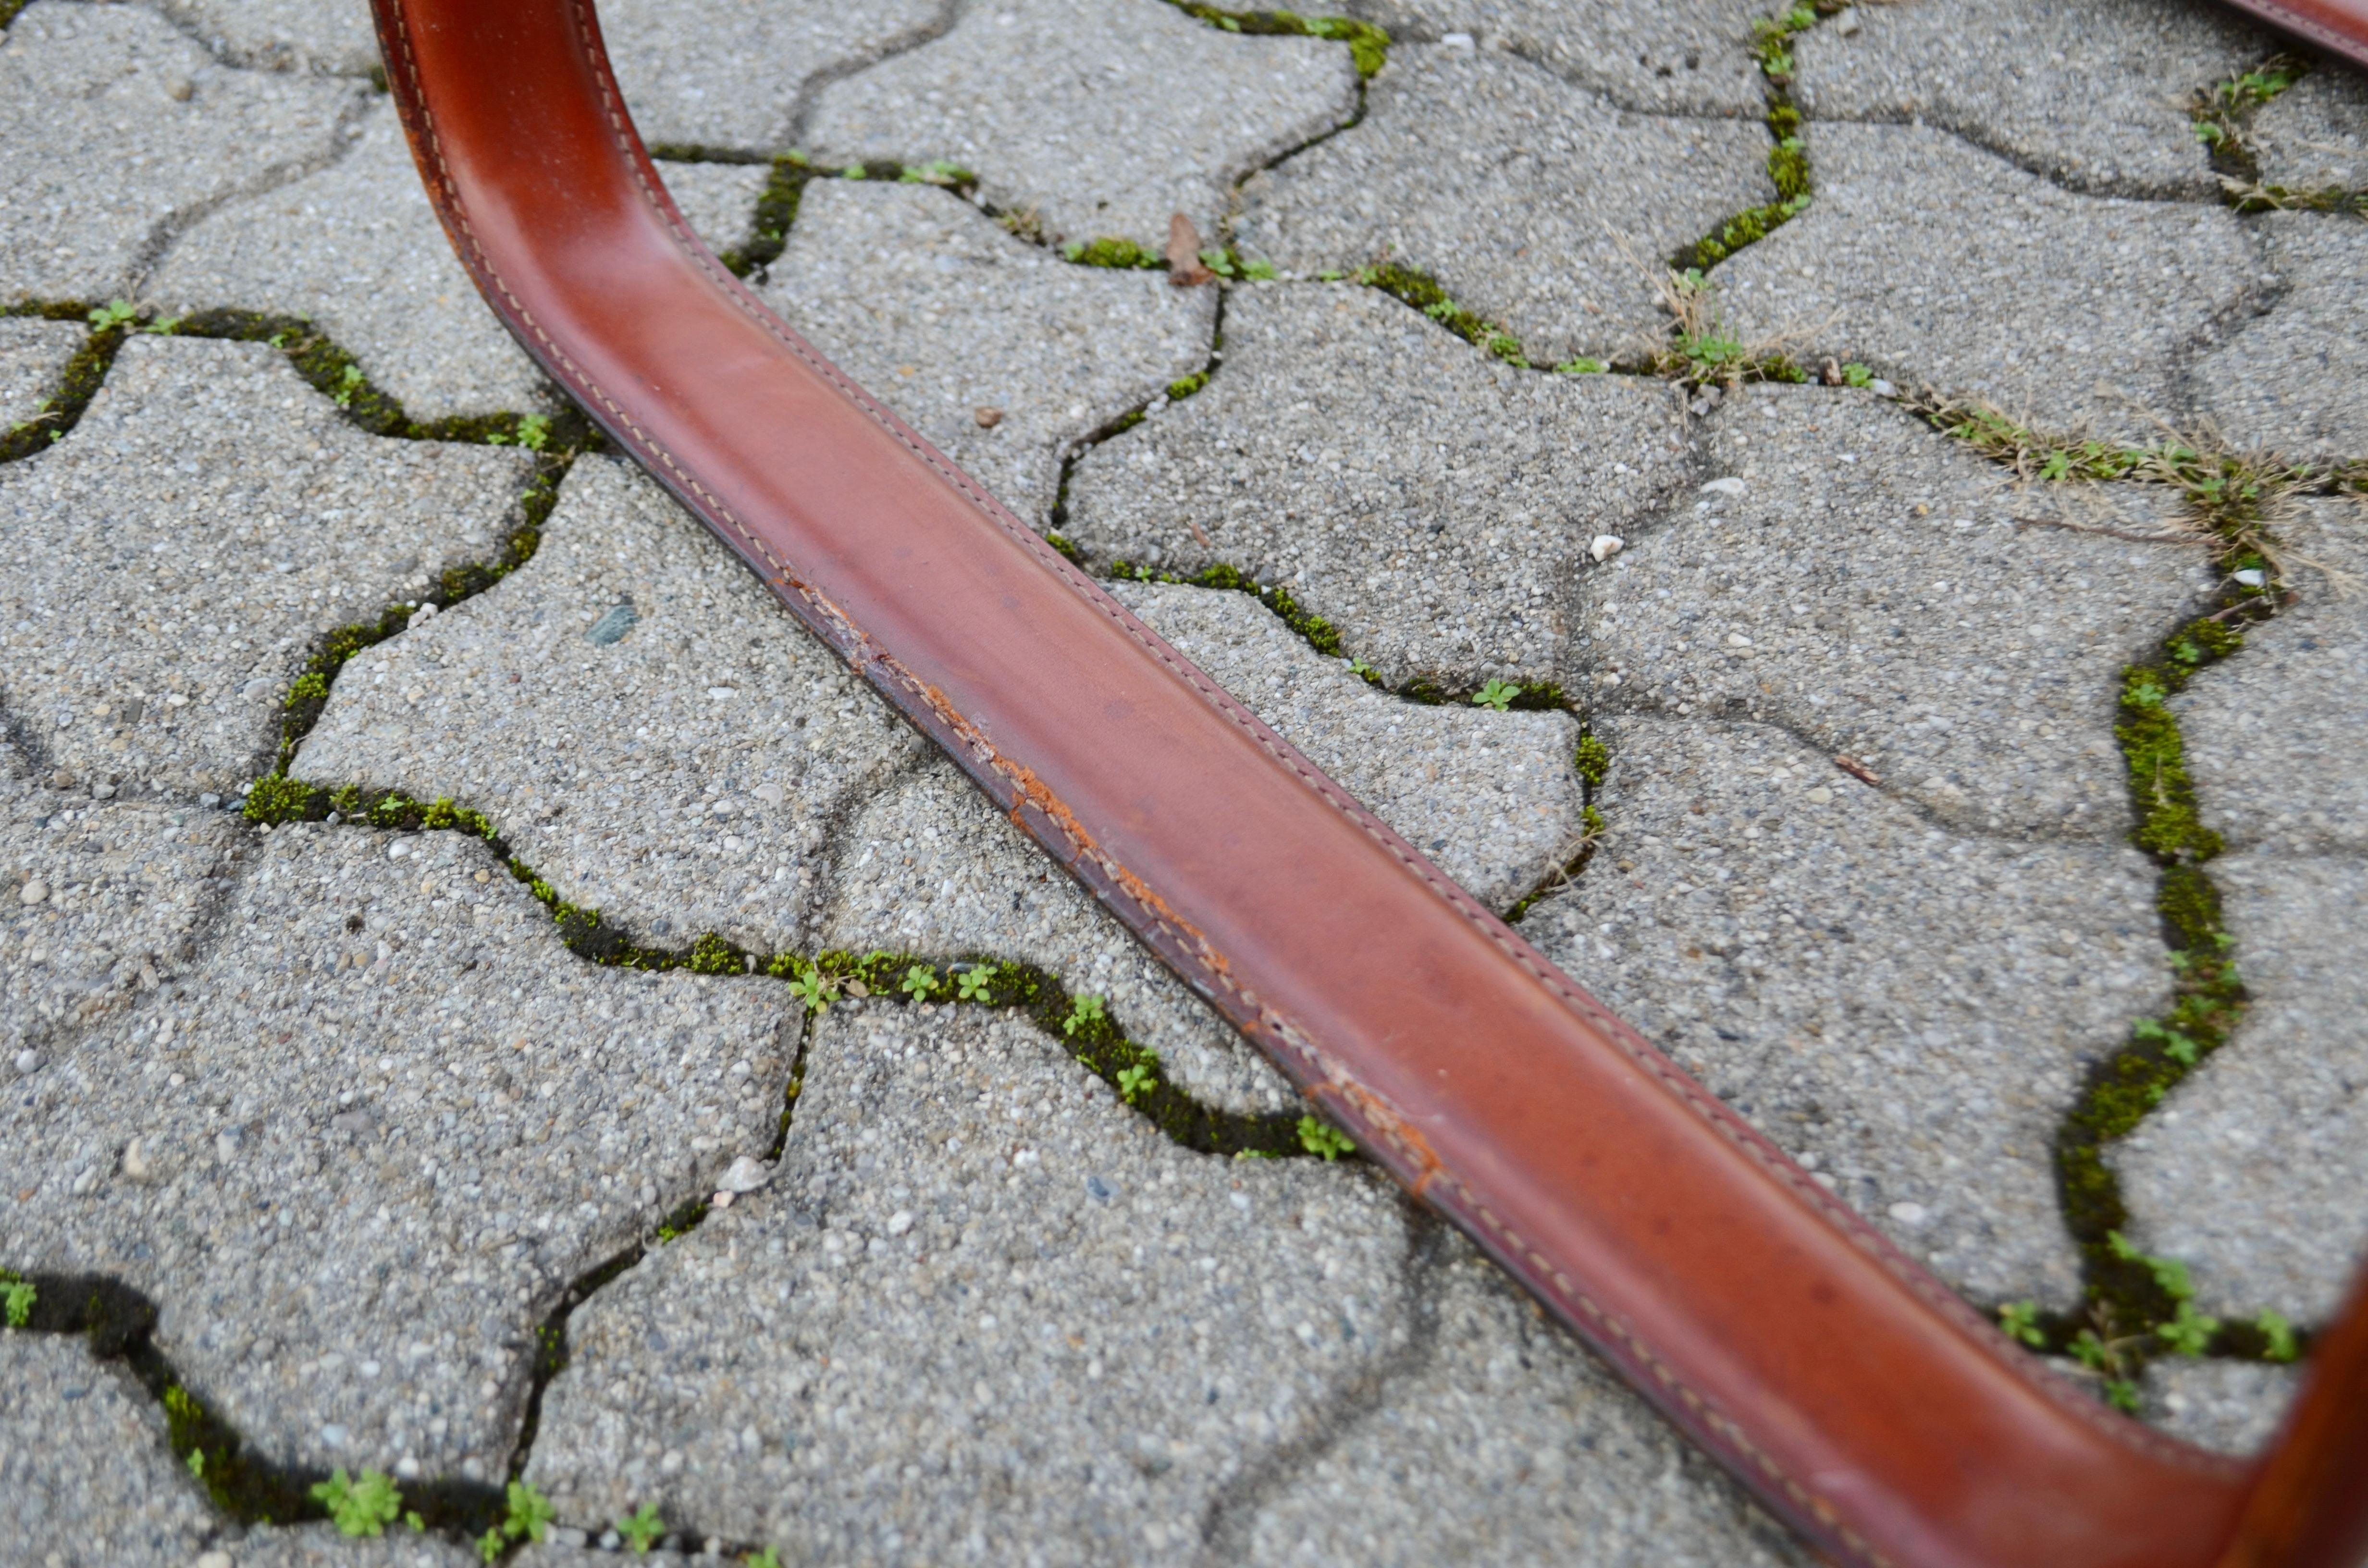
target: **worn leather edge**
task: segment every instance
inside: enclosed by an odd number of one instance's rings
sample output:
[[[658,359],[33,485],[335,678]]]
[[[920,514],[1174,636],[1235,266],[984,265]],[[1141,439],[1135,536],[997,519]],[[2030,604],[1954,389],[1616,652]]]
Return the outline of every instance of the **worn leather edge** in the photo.
[[[2232,6],[2317,46],[2342,56],[2368,69],[2368,0],[2225,0]]]
[[[1838,1503],[1791,1475],[1714,1395],[1673,1375],[1645,1330],[1593,1302],[1558,1259],[1531,1249],[1468,1180],[1440,1165],[1402,1108],[1375,1095],[1292,1020],[1224,981],[1229,961],[1121,861],[1102,853],[1072,809],[986,741],[986,732],[786,564],[706,487],[642,432],[632,414],[586,379],[480,250],[459,185],[444,168],[422,82],[407,70],[395,82],[405,121],[438,210],[478,284],[519,339],[620,443],[757,568],[796,613],[853,664],[1166,959],[1366,1139],[1406,1184],[1449,1212],[1653,1399],[1803,1531],[1853,1562],[1980,1562],[2004,1560],[1950,1551],[1945,1520],[1878,1520],[1870,1535],[1858,1517],[1882,1515],[1881,1499]],[[1531,977],[1733,1147],[1792,1199],[1813,1210],[1946,1331],[1943,1340],[1970,1341],[1994,1367],[1981,1377],[2014,1382],[2036,1396],[2042,1447],[2082,1430],[2164,1474],[2161,1506],[2188,1522],[2186,1551],[2110,1558],[2137,1563],[2200,1562],[2222,1531],[2192,1528],[2224,1500],[2233,1511],[2238,1466],[2213,1460],[2104,1415],[2085,1396],[2030,1369],[1979,1318],[1601,1009],[1214,687],[781,326],[687,233],[625,122],[587,14],[578,6],[587,58],[576,63],[608,99],[621,153],[653,215],[706,280],[839,391],[850,404],[924,457],[994,527],[1026,538],[1039,564],[1199,694],[1396,860],[1423,873],[1433,892],[1519,960]],[[390,62],[412,62],[409,12],[435,9],[435,0],[376,0]],[[1889,1556],[1884,1540],[1917,1544],[1908,1556]]]

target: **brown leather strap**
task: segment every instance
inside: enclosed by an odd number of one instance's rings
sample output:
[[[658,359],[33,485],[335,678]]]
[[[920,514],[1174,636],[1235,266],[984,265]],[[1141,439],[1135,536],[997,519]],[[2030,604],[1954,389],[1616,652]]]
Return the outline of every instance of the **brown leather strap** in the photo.
[[[1843,1562],[1957,1568],[2202,1568],[2214,1560],[2241,1508],[2246,1468],[2161,1438],[2045,1373],[1551,965],[766,311],[686,230],[628,123],[586,0],[375,0],[390,78],[434,202],[488,301],[554,380],[1002,807],[1417,1193],[1449,1215],[1774,1510]]]
[[[2336,1323],[2313,1347],[2310,1379],[2293,1408],[2249,1497],[2236,1538],[2217,1568],[2352,1568],[2368,1560],[2368,1270],[2362,1271]]]
[[[2305,40],[2368,67],[2368,0],[2227,0],[2231,4]]]

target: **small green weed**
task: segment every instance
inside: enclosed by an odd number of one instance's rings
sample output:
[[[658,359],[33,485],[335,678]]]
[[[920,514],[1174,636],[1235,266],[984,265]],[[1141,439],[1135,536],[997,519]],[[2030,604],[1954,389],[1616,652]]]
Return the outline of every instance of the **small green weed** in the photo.
[[[1082,1028],[1107,1022],[1107,1017],[1103,999],[1100,995],[1084,994],[1074,998],[1071,1011],[1064,1023],[1064,1033],[1073,1037]]]
[[[1127,239],[1105,236],[1089,242],[1073,242],[1063,246],[1062,253],[1066,259],[1078,265],[1112,269],[1165,269],[1165,258]]]
[[[38,1288],[30,1282],[8,1276],[0,1286],[0,1312],[5,1312],[6,1327],[13,1329],[23,1328],[29,1323],[31,1312],[38,1299]]]
[[[1521,694],[1521,686],[1492,678],[1471,699],[1473,705],[1487,708],[1500,712],[1508,710],[1513,700]]]
[[[1319,1156],[1328,1163],[1356,1151],[1356,1144],[1348,1135],[1312,1115],[1303,1115],[1297,1124],[1297,1136],[1302,1146],[1307,1153]]]
[[[993,972],[989,967],[983,965],[973,965],[955,973],[959,1001],[987,1003],[991,1001]]]
[[[1587,357],[1579,357],[1557,364],[1554,368],[1555,373],[1573,376],[1605,374],[1611,369],[1607,361]]]
[[[508,1483],[507,1491],[507,1515],[501,1528],[511,1539],[541,1542],[545,1538],[548,1528],[556,1518],[556,1510],[545,1496],[529,1483],[514,1480]]]
[[[121,327],[136,319],[137,311],[130,302],[121,299],[116,299],[103,305],[93,307],[87,313],[87,318],[96,330],[106,331]]]
[[[1132,1105],[1156,1087],[1157,1080],[1156,1067],[1140,1064],[1121,1068],[1116,1074],[1117,1086],[1126,1103]]]
[[[2044,1349],[2047,1343],[2047,1335],[2038,1325],[2038,1309],[2035,1301],[2024,1301],[2002,1305],[1997,1310],[2000,1327],[2008,1336],[2036,1349]]]
[[[776,1546],[768,1545],[761,1552],[751,1554],[744,1558],[744,1568],[782,1568]]]
[[[386,1526],[396,1522],[402,1511],[399,1493],[392,1478],[375,1470],[365,1470],[359,1480],[352,1480],[341,1466],[329,1479],[310,1488],[310,1495],[325,1506],[332,1522],[340,1533],[348,1537],[379,1537]]]
[[[802,969],[790,983],[789,989],[805,1006],[810,1013],[817,1016],[826,1011],[830,998],[836,989],[835,983],[815,968],[809,966]]]
[[[933,968],[915,965],[907,969],[899,988],[916,1002],[928,1000],[938,985],[937,977]]]
[[[1271,261],[1260,258],[1245,263],[1241,273],[1246,279],[1258,280],[1275,280],[1279,275]]]
[[[2297,1358],[2299,1351],[2296,1336],[2290,1322],[2278,1312],[2265,1310],[2255,1320],[2254,1326],[2265,1341],[2264,1358],[2272,1362],[2290,1363]]]
[[[635,1553],[645,1555],[666,1533],[666,1526],[659,1517],[655,1504],[646,1502],[633,1514],[612,1521],[615,1528]]]
[[[1607,777],[1611,760],[1609,752],[1600,740],[1591,733],[1582,736],[1576,752],[1575,766],[1582,779],[1590,787],[1600,787]]]

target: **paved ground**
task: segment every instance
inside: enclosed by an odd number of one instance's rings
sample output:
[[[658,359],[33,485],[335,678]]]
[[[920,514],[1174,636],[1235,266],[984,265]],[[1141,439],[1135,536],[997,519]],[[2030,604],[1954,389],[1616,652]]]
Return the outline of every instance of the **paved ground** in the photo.
[[[0,1],[0,1561],[35,1564],[462,1564],[488,1548],[551,1565],[621,1544],[793,1562],[1792,1564],[1804,1553],[1452,1235],[1301,1117],[1287,1089],[573,416],[477,303],[420,197],[354,0]],[[1304,25],[1134,0],[617,0],[604,17],[632,105],[690,221],[800,328],[1899,1243],[2096,1395],[2205,1444],[2261,1442],[2368,1234],[2368,769],[2367,81],[2182,0],[1928,0],[1765,16],[1761,0],[1379,0]],[[1181,211],[1217,278],[1184,289],[1150,266]]]

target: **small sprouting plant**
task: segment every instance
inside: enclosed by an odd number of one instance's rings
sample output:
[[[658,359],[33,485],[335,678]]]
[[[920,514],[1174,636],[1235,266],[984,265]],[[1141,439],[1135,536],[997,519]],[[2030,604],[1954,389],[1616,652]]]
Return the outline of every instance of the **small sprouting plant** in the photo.
[[[1342,1155],[1354,1152],[1356,1145],[1349,1136],[1312,1115],[1303,1115],[1297,1124],[1297,1136],[1303,1149],[1330,1163]]]
[[[556,1510],[545,1496],[530,1483],[515,1481],[508,1483],[507,1492],[507,1515],[501,1528],[511,1539],[541,1542],[545,1538],[548,1528],[556,1518]]]
[[[1237,275],[1237,271],[1230,256],[1224,249],[1203,249],[1198,257],[1205,267],[1220,277],[1231,278]]]
[[[818,969],[810,966],[801,970],[790,983],[789,988],[793,996],[798,997],[811,1013],[819,1015],[826,1010],[830,995],[835,987]]]
[[[1125,1102],[1132,1105],[1157,1085],[1156,1066],[1139,1063],[1120,1069],[1116,1074],[1116,1085]]]
[[[2201,1048],[2199,1042],[2187,1034],[2151,1019],[2138,1021],[2133,1028],[2133,1034],[2136,1039],[2158,1042],[2165,1055],[2183,1065],[2192,1066],[2200,1059]]]
[[[1471,699],[1473,704],[1501,711],[1508,710],[1511,703],[1521,692],[1521,686],[1492,678]]]
[[[1865,388],[1870,386],[1875,379],[1870,368],[1860,362],[1851,362],[1842,365],[1841,369],[1844,383],[1854,388]]]
[[[2157,1325],[2156,1332],[2178,1354],[2191,1358],[2203,1357],[2212,1338],[2220,1329],[2219,1320],[2196,1310],[2192,1301],[2180,1300],[2173,1321]]]
[[[35,1285],[5,1271],[0,1271],[0,1312],[5,1312],[6,1324],[10,1328],[24,1328],[29,1321],[31,1312],[38,1297],[38,1290]]]
[[[103,305],[93,307],[87,313],[87,318],[96,330],[104,331],[119,328],[131,322],[136,316],[136,310],[128,301],[116,299]]]
[[[1075,1036],[1080,1028],[1106,1021],[1106,1014],[1103,1000],[1099,995],[1078,995],[1074,999],[1071,1012],[1064,1022],[1064,1034]]]
[[[187,1457],[186,1465],[193,1478],[202,1480],[205,1469],[203,1450],[193,1447]]]
[[[1336,269],[1324,269],[1317,273],[1317,279],[1327,282],[1341,281],[1345,275],[1342,271]]]
[[[1104,235],[1090,242],[1071,242],[1061,248],[1065,259],[1080,265],[1114,269],[1146,269],[1165,267],[1164,258],[1127,239]]]
[[[849,180],[862,180],[868,178],[868,172],[864,165],[860,163],[848,165],[842,171],[842,176]]]
[[[544,450],[550,438],[552,425],[549,416],[539,414],[527,414],[518,419],[515,437],[518,445],[529,450],[540,451]],[[498,444],[498,437],[487,437]]]
[[[340,375],[333,397],[339,408],[350,407],[352,400],[366,380],[358,365],[347,364]]]
[[[957,993],[959,1000],[985,1003],[990,999],[993,971],[985,965],[973,965],[956,973]]]
[[[2003,1303],[1998,1310],[2000,1328],[2007,1335],[2034,1349],[2045,1348],[2046,1335],[2037,1324],[2038,1307],[2033,1301]]]
[[[907,994],[916,1001],[926,1001],[937,986],[937,977],[933,968],[916,965],[908,968],[899,988]]]
[[[1606,361],[1589,357],[1577,357],[1555,365],[1554,369],[1555,373],[1565,375],[1587,375],[1606,373],[1610,367]]]
[[[491,1564],[497,1559],[505,1549],[506,1543],[502,1529],[497,1526],[489,1528],[476,1542],[478,1552],[483,1562]]]
[[[2265,1310],[2255,1320],[2254,1326],[2263,1336],[2267,1343],[2264,1352],[2265,1358],[2274,1362],[2291,1362],[2296,1359],[2299,1352],[2295,1335],[2289,1321],[2277,1312]]]
[[[406,1528],[415,1533],[425,1533],[427,1527],[423,1516],[416,1510],[410,1510],[404,1515],[404,1522]]]
[[[744,1558],[744,1568],[782,1568],[777,1548],[768,1544],[761,1552],[754,1553]]]
[[[959,165],[944,160],[934,160],[919,165],[906,165],[900,175],[901,183],[922,183],[946,187],[957,186],[968,182],[972,177],[969,172]]]
[[[1262,258],[1247,262],[1242,268],[1242,274],[1245,278],[1258,280],[1274,280],[1279,275],[1271,262]]]
[[[140,330],[151,335],[169,335],[175,333],[185,318],[177,316],[165,316],[158,319]]]
[[[666,1533],[666,1526],[660,1518],[655,1504],[645,1502],[635,1513],[613,1521],[614,1527],[636,1554],[647,1554],[652,1548]]]
[[[348,1537],[378,1537],[399,1517],[402,1510],[399,1493],[393,1480],[383,1472],[366,1469],[359,1480],[349,1478],[347,1472],[340,1466],[327,1481],[314,1484],[309,1494],[326,1506],[332,1522],[340,1533]]]

